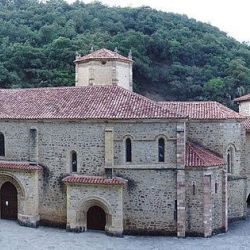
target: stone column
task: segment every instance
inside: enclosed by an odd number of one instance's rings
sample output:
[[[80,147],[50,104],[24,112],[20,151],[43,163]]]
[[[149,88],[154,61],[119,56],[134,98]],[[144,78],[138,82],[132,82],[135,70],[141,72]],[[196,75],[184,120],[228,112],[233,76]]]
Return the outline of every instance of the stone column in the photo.
[[[225,232],[229,231],[228,230],[228,198],[227,181],[227,171],[225,170],[223,170],[222,178],[222,214],[222,227],[223,227]]]
[[[105,131],[105,166],[109,166],[112,167],[113,165],[114,158],[114,154],[113,137],[113,129],[111,128],[106,128]]]
[[[92,61],[91,64],[89,68],[89,85],[92,86],[94,85],[94,65]]]
[[[29,155],[30,159],[30,162],[34,163],[38,163],[38,133],[36,128],[31,128],[30,131],[30,146],[29,144],[30,151],[29,149],[30,153]]]
[[[185,123],[181,123],[177,124],[177,177],[177,208],[177,236],[180,237],[185,237],[186,225],[186,218],[185,203],[186,205],[185,198],[185,146],[186,142],[185,127]]]
[[[79,85],[78,84],[78,75],[79,63],[75,63],[75,86]]]
[[[19,194],[18,202],[21,202],[18,206],[18,223],[23,226],[32,227],[38,227],[40,219],[39,210],[39,190],[40,184],[43,185],[40,182],[42,177],[42,172],[39,170],[35,170],[35,171],[23,173],[18,173],[20,179],[24,181],[25,180],[27,180],[26,183],[23,183],[25,187],[25,192],[24,197]]]
[[[112,85],[117,85],[118,84],[117,73],[116,67],[116,63],[114,60],[112,63]]]
[[[129,87],[132,92],[133,90],[133,65],[131,62],[129,65]]]
[[[203,178],[203,183],[204,201],[204,212],[203,216],[204,232],[204,237],[208,237],[212,235],[212,209],[211,190],[211,175],[204,175]]]

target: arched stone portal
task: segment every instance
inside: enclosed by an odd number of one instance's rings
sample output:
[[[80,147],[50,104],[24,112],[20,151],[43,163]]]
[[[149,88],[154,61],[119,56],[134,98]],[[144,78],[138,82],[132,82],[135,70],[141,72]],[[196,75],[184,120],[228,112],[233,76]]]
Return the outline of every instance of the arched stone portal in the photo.
[[[18,211],[17,190],[16,188],[11,182],[7,181],[2,185],[0,193],[1,203],[1,219],[5,219],[16,220],[17,218]]]
[[[106,222],[106,214],[104,210],[101,207],[97,206],[93,206],[89,208],[87,214],[87,229],[94,230],[105,230]]]
[[[17,219],[18,223],[21,225],[33,227],[37,227],[40,219],[39,212],[39,188],[41,184],[40,182],[42,178],[42,168],[37,165],[30,165],[27,163],[18,163],[8,162],[3,165],[0,164],[0,207],[1,211],[0,212],[1,218],[6,219]]]
[[[112,218],[114,215],[114,213],[112,213],[112,207],[107,200],[104,199],[96,196],[88,196],[82,203],[79,211],[81,214],[79,217],[82,222],[84,226],[85,230],[93,229],[94,230],[103,230],[107,232],[109,232],[112,225]]]
[[[123,188],[127,185],[124,179],[106,179],[102,177],[84,176],[78,175],[77,178],[75,176],[68,176],[63,180],[67,187],[67,230],[75,232],[83,232],[89,229],[99,229],[104,230],[107,234],[115,236],[121,236],[123,232]],[[92,182],[88,183],[89,179]],[[75,183],[76,178],[78,181]]]

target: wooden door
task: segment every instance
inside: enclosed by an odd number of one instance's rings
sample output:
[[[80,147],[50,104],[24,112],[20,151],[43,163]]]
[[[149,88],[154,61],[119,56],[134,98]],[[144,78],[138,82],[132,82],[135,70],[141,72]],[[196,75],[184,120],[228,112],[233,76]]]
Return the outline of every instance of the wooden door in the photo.
[[[98,206],[94,206],[90,208],[89,209],[87,213],[87,227],[88,229],[99,230],[105,230],[106,220],[106,215],[103,209]]]
[[[0,194],[1,196],[1,218],[4,219],[16,220],[17,218],[17,191],[15,187],[12,183],[8,182],[6,182],[2,185]]]

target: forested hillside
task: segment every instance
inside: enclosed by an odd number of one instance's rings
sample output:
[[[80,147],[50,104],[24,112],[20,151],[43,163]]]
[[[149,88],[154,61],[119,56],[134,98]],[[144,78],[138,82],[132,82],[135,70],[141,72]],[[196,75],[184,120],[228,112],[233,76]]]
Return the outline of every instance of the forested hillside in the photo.
[[[121,54],[127,55],[129,50],[132,49],[134,61],[134,79],[136,91],[163,100],[204,100],[211,99],[223,102],[231,106],[233,98],[250,91],[250,47],[226,36],[227,35],[214,27],[180,15],[153,10],[148,7],[138,8],[110,8],[99,3],[87,4],[76,2],[71,5],[63,1],[55,0],[44,3],[34,0],[0,0],[0,87],[5,88],[74,85],[74,66],[73,62],[76,50],[82,54],[88,53],[92,45],[96,49],[103,47],[113,50],[116,46]]]

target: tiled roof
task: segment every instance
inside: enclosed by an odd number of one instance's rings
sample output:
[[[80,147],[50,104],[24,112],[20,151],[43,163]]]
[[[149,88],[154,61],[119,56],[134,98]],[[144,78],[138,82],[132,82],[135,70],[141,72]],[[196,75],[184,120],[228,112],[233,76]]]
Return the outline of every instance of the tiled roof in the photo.
[[[217,102],[213,101],[203,101],[199,102],[159,102],[162,106],[167,108],[167,109],[177,113],[182,113],[182,114],[187,116],[191,119],[195,119],[199,120],[202,119],[206,120],[206,119],[210,120],[237,119],[243,119],[244,117],[238,113]]]
[[[247,132],[250,132],[250,118],[246,119],[246,120],[242,122],[243,127],[245,128]]]
[[[93,60],[108,59],[106,60],[113,59],[128,62],[132,62],[134,61],[130,59],[121,55],[116,52],[108,50],[109,49],[102,49],[98,50],[91,53],[87,55],[80,57],[75,60],[75,62],[79,62]]]
[[[240,102],[250,100],[250,94],[248,94],[243,96],[242,96],[234,99],[235,102]]]
[[[82,176],[80,175],[76,176],[72,175],[65,178],[62,180],[66,183],[84,184],[97,185],[126,185],[126,181],[124,179],[116,177],[114,177],[110,179],[102,177],[96,176]]]
[[[83,87],[68,87],[46,88],[18,89],[0,89],[0,119],[160,119],[165,118],[169,119],[176,118],[183,118],[183,116],[174,112],[171,112],[155,102],[148,99],[142,96],[117,86],[87,86]]]
[[[214,153],[207,149],[199,145],[189,142],[186,145],[186,163],[185,163],[187,167],[205,167],[220,166],[225,164],[225,163],[224,159],[218,156]]]
[[[36,164],[35,165],[31,164],[28,162],[14,162],[0,161],[0,169],[7,170],[37,170],[41,171],[43,169],[40,165]]]

